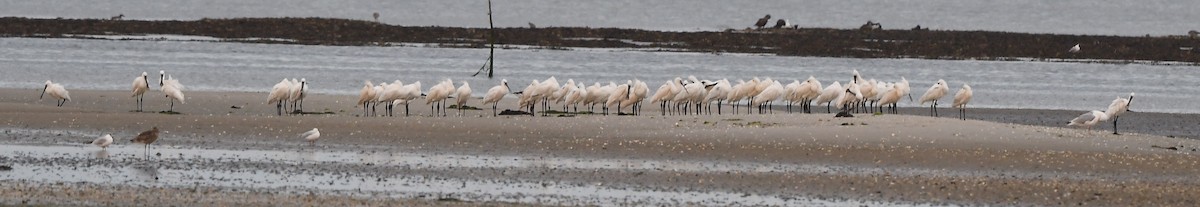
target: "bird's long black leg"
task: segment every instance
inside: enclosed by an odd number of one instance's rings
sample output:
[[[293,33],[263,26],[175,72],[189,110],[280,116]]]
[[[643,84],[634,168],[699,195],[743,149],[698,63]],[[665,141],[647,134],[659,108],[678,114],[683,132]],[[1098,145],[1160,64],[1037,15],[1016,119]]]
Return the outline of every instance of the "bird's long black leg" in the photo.
[[[1118,133],[1117,126],[1117,122],[1119,118],[1119,116],[1113,118],[1113,134],[1116,135],[1121,135]]]

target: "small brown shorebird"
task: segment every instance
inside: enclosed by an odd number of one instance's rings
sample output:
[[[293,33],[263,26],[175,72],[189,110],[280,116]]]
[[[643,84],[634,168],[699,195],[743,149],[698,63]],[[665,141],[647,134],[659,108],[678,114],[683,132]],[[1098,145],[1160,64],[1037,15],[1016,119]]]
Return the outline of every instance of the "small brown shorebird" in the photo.
[[[148,151],[149,145],[156,141],[158,139],[160,130],[156,127],[154,127],[150,130],[139,133],[135,138],[130,141],[137,143],[145,144],[145,151],[144,155],[148,155]]]

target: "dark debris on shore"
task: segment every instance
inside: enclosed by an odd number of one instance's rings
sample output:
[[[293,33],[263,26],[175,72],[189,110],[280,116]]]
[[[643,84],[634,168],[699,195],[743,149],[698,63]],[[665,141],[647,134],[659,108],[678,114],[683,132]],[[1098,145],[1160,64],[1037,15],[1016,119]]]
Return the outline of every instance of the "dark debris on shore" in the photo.
[[[613,28],[541,27],[535,28],[497,28],[495,32],[497,45],[529,45],[552,49],[575,47],[598,48],[642,48],[654,50],[723,53],[760,53],[793,56],[872,58],[906,58],[1059,61],[1075,62],[1128,63],[1143,62],[1153,64],[1171,62],[1200,66],[1200,43],[1200,39],[1184,36],[1150,37],[1044,34],[979,31],[902,30],[875,30],[812,28],[676,32]],[[429,27],[397,26],[362,20],[319,18],[258,18],[206,19],[190,21],[166,20],[161,21],[82,19],[37,19],[18,17],[0,17],[0,37],[68,37],[72,35],[124,35],[163,34],[209,36],[238,42],[362,46],[401,42],[441,44],[450,47],[487,48],[489,30],[483,28]],[[1067,48],[1080,43],[1083,52],[1070,53]],[[279,41],[261,38],[277,38],[295,41]]]

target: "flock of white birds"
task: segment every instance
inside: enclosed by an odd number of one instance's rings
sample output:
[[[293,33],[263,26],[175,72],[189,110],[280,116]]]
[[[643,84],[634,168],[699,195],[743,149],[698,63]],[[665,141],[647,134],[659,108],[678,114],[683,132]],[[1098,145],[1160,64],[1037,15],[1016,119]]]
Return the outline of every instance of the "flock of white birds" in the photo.
[[[738,113],[738,103],[744,103],[748,114],[756,107],[759,113],[774,113],[770,108],[777,100],[785,103],[789,112],[797,105],[803,113],[812,113],[812,104],[825,105],[828,114],[836,107],[842,113],[858,112],[897,113],[896,106],[905,97],[912,101],[908,79],[902,77],[896,82],[888,82],[865,78],[855,69],[846,85],[836,81],[826,86],[812,76],[803,81],[795,80],[785,85],[778,80],[754,78],[747,80],[737,80],[736,84],[727,79],[713,80],[700,80],[692,76],[685,78],[679,77],[666,81],[652,94],[647,84],[640,80],[628,80],[621,85],[611,81],[605,85],[597,82],[589,86],[571,79],[560,85],[555,76],[544,80],[534,80],[521,91],[513,92],[507,80],[501,80],[499,84],[489,89],[480,102],[481,106],[491,104],[494,116],[498,115],[497,104],[510,94],[518,98],[518,108],[529,111],[518,113],[533,115],[538,110],[549,112],[552,104],[562,104],[562,112],[579,111],[578,106],[583,105],[591,111],[598,103],[606,116],[614,109],[616,114],[639,114],[645,101],[658,104],[663,115],[674,114],[711,114],[715,103],[718,115],[727,103],[734,114]],[[433,116],[446,116],[445,108],[458,108],[460,117],[471,98],[472,89],[466,81],[456,88],[452,80],[446,79],[424,91],[419,81],[407,84],[398,80],[376,84],[365,80],[356,106],[363,106],[363,116],[377,116],[376,109],[379,104],[384,104],[387,115],[392,117],[394,105],[405,104],[405,116],[409,115],[408,105],[419,99],[425,99],[425,104],[430,105]],[[303,103],[309,87],[306,79],[285,79],[271,87],[266,103],[275,104],[279,115],[283,115],[291,102],[292,113],[302,113]],[[1115,135],[1117,118],[1128,110],[1134,94],[1127,98],[1117,97],[1106,111],[1092,110],[1069,121],[1068,126],[1081,126],[1089,129],[1096,124],[1112,120]],[[170,101],[170,112],[175,102],[186,103],[182,83],[160,70],[159,89]],[[940,100],[949,94],[950,89],[946,81],[938,79],[917,101],[922,106],[929,102],[931,116],[938,116],[937,109]],[[959,109],[959,118],[965,120],[965,110],[973,95],[971,87],[965,82],[954,95],[952,107]],[[146,72],[134,78],[131,95],[137,100],[137,111],[142,111],[145,93],[150,89]],[[60,84],[47,80],[40,99],[47,94],[58,100],[56,104],[60,107],[70,100],[69,92]],[[301,136],[312,142],[320,135],[315,128]],[[111,136],[98,138],[95,144],[104,148],[111,142]],[[445,102],[455,98],[455,105],[448,107]],[[540,101],[542,108],[536,108]]]
[[[826,105],[828,113],[833,106],[843,112],[856,111],[884,111],[885,106],[895,112],[897,103],[905,96],[912,100],[908,80],[901,76],[899,82],[887,82],[863,78],[856,69],[851,80],[844,85],[836,81],[823,88],[820,81],[811,76],[804,81],[795,80],[786,86],[777,80],[755,78],[748,80],[737,80],[736,84],[726,79],[714,80],[700,80],[692,76],[685,78],[677,77],[664,83],[651,95],[649,86],[641,80],[628,80],[621,85],[611,81],[606,85],[597,82],[589,86],[571,79],[560,85],[555,76],[542,81],[534,80],[521,91],[513,92],[506,79],[488,90],[481,101],[483,105],[492,104],[493,115],[498,115],[497,104],[510,94],[517,97],[519,108],[528,110],[527,114],[534,115],[536,106],[541,102],[543,112],[550,110],[550,104],[562,104],[564,112],[573,109],[576,113],[580,104],[592,109],[599,103],[603,114],[607,115],[612,109],[618,114],[638,114],[647,98],[650,102],[659,104],[663,115],[672,114],[711,114],[714,103],[718,114],[722,113],[722,107],[727,104],[737,113],[737,103],[746,103],[747,113],[753,112],[752,106],[758,109],[758,113],[771,113],[770,107],[777,101],[785,102],[789,111],[795,106],[800,106],[803,112],[810,113],[813,103]],[[417,99],[426,99],[425,104],[430,105],[434,115],[446,116],[446,102],[453,97],[460,115],[471,98],[472,89],[465,80],[457,88],[449,78],[423,91],[420,81],[406,84],[398,80],[375,85],[370,81],[365,81],[356,105],[364,107],[363,116],[374,116],[378,104],[384,104],[387,115],[392,116],[394,105],[405,104],[405,116],[409,114],[408,105]],[[286,113],[290,102],[293,112],[302,112],[303,101],[309,91],[307,79],[285,79],[271,87],[266,103],[276,105],[278,115]],[[160,70],[160,90],[170,101],[169,111],[173,111],[174,102],[186,103],[182,83]],[[949,93],[949,87],[944,80],[937,80],[918,101],[922,105],[930,103],[932,115],[937,116],[938,102]],[[150,89],[147,73],[143,72],[133,80],[132,95],[138,103],[138,111],[142,111],[145,93]],[[41,97],[48,94],[59,100],[56,104],[60,107],[70,100],[69,92],[60,84],[47,80]],[[955,95],[952,107],[960,109],[960,118],[964,118],[965,109],[973,94],[970,86],[964,83]]]
[[[521,91],[513,92],[506,79],[486,92],[480,104],[485,105],[492,104],[493,116],[498,115],[497,104],[510,94],[518,98],[518,106],[532,116],[536,111],[549,112],[552,104],[561,104],[563,112],[578,111],[578,106],[583,105],[591,110],[600,105],[600,113],[606,115],[612,112],[619,114],[638,114],[646,100],[658,104],[663,115],[672,114],[711,114],[714,104],[719,115],[727,103],[738,114],[737,103],[745,103],[747,112],[751,114],[756,107],[759,113],[771,113],[770,107],[777,101],[785,103],[789,111],[796,105],[802,111],[810,114],[813,103],[826,105],[827,112],[832,112],[833,106],[843,112],[858,111],[883,111],[886,106],[894,113],[896,105],[906,96],[911,100],[909,82],[902,76],[898,82],[888,82],[865,78],[855,69],[852,79],[844,85],[836,81],[825,87],[813,76],[803,81],[795,80],[786,85],[776,80],[755,78],[734,83],[727,79],[715,80],[700,80],[691,76],[687,78],[678,77],[664,82],[652,95],[647,84],[640,80],[627,80],[622,85],[615,82],[595,83],[589,86],[571,79],[562,84],[554,77],[543,80],[534,80]],[[449,78],[423,91],[420,82],[405,84],[398,80],[375,85],[370,81],[365,81],[356,105],[363,107],[363,116],[374,116],[378,104],[384,104],[386,115],[391,116],[395,105],[405,104],[405,116],[409,115],[407,106],[420,97],[426,99],[425,104],[431,106],[434,115],[445,116],[445,101],[452,98],[456,99],[455,107],[461,110],[470,99],[471,89],[468,83],[464,82],[456,88]],[[937,116],[936,110],[940,100],[949,94],[949,87],[944,80],[938,80],[919,100],[920,104],[930,103],[932,115]],[[970,85],[964,84],[955,95],[952,107],[960,109],[960,118],[965,119],[965,109],[973,94]],[[279,84],[271,91],[285,91],[286,80]],[[268,100],[275,100],[275,94]]]

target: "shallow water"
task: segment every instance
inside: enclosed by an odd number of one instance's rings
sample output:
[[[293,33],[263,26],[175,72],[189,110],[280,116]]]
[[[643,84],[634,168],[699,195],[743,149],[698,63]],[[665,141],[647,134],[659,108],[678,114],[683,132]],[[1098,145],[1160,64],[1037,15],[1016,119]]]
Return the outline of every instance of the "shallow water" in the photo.
[[[493,2],[494,23],[500,27],[526,27],[530,22],[541,27],[558,26],[615,27],[666,30],[721,30],[729,28],[739,29],[751,27],[756,20],[768,13],[776,19],[787,19],[794,25],[805,27],[855,28],[869,20],[880,22],[885,29],[907,29],[919,25],[932,29],[1009,31],[1039,33],[1097,34],[1137,36],[1146,34],[1159,35],[1184,35],[1189,30],[1200,29],[1200,2],[1183,0],[1104,1],[1072,0],[1049,1],[1031,0],[988,1],[984,0],[910,0],[902,1],[880,0],[819,0],[815,1],[771,0],[749,2],[713,0],[671,0],[649,1],[623,0],[595,1],[507,0]],[[104,18],[124,14],[126,19],[186,19],[246,17],[326,17],[371,20],[373,12],[380,12],[380,21],[390,24],[422,26],[431,25],[477,27],[487,27],[487,1],[425,1],[343,0],[271,0],[249,1],[227,0],[201,1],[166,0],[109,0],[82,2],[66,0],[20,1],[0,0],[0,14],[44,18]]]
[[[578,183],[567,180],[529,180],[500,177],[472,176],[468,178],[449,176],[390,174],[384,172],[366,173],[336,165],[361,166],[443,171],[453,174],[486,170],[525,171],[573,169],[594,170],[598,169],[643,171],[651,169],[673,172],[720,172],[731,171],[754,172],[810,171],[815,170],[847,172],[852,170],[819,169],[803,166],[756,163],[724,163],[718,162],[556,158],[438,154],[343,152],[307,149],[298,151],[191,149],[157,146],[152,151],[163,156],[142,157],[142,147],[133,145],[115,145],[106,150],[84,145],[0,145],[0,150],[7,152],[0,159],[12,164],[14,170],[0,173],[0,180],[21,180],[47,183],[68,182],[154,186],[195,186],[248,187],[256,189],[289,190],[314,190],[355,195],[372,195],[376,193],[402,197],[446,196],[466,200],[606,206],[637,205],[704,205],[708,206],[751,205],[853,206],[874,204],[900,205],[873,201],[815,199],[788,195],[764,195],[714,190],[673,190],[669,187],[650,188],[607,183],[600,181]]]
[[[408,83],[420,80],[426,89],[445,78],[470,82],[476,96],[480,96],[502,79],[508,79],[514,92],[521,90],[533,79],[543,80],[554,75],[561,84],[572,78],[590,85],[596,82],[624,82],[630,79],[645,80],[652,90],[671,78],[692,75],[702,79],[728,78],[733,81],[755,77],[773,77],[785,84],[814,75],[826,86],[837,80],[844,84],[851,79],[850,70],[859,70],[866,78],[892,82],[904,77],[911,82],[913,96],[918,97],[939,78],[949,82],[952,95],[964,82],[972,85],[975,95],[971,105],[984,108],[1103,110],[1114,98],[1136,92],[1138,96],[1132,105],[1133,111],[1179,113],[1200,113],[1193,103],[1200,103],[1200,70],[1193,66],[1173,66],[1026,62],[925,60],[921,59],[873,59],[794,57],[763,55],[653,52],[614,49],[577,49],[569,51],[558,50],[514,49],[497,51],[497,78],[470,77],[483,63],[488,50],[417,47],[357,47],[223,43],[184,41],[126,41],[67,39],[0,38],[0,87],[40,89],[46,79],[61,83],[68,89],[128,90],[134,76],[144,71],[156,76],[155,71],[165,70],[186,85],[185,91],[234,91],[265,92],[282,78],[307,78],[313,93],[356,94],[365,79],[376,82],[398,80]],[[902,101],[901,106],[917,106],[914,102]]]

